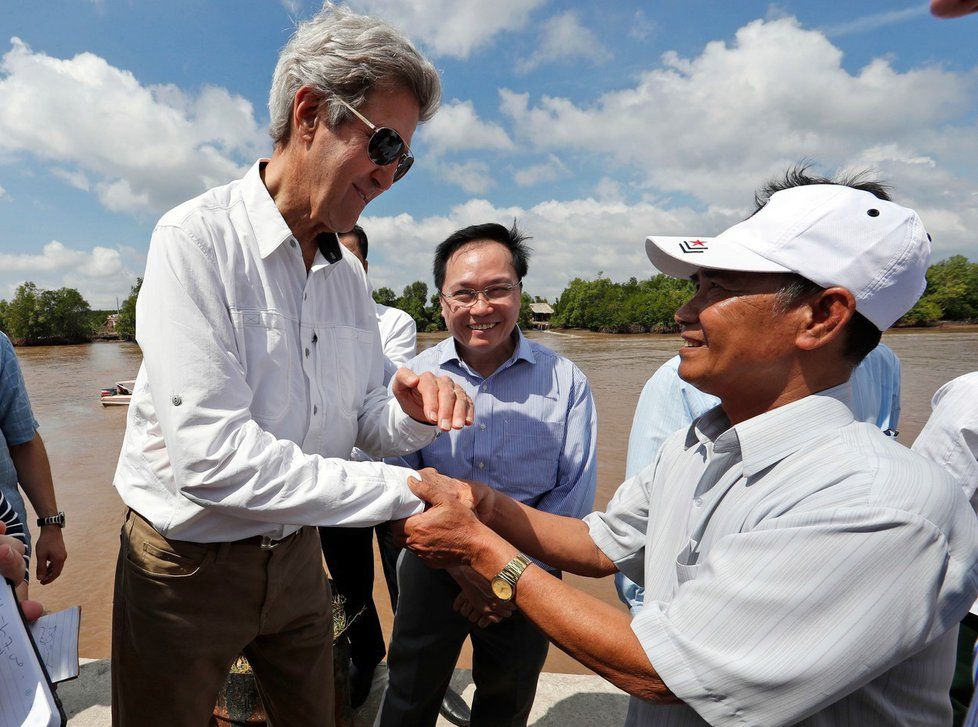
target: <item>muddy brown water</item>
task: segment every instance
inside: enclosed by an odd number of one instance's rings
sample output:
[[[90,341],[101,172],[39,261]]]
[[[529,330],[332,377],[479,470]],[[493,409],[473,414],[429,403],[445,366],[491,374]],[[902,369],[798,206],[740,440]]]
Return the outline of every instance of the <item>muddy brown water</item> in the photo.
[[[30,594],[53,610],[80,603],[83,614],[80,653],[88,658],[109,656],[112,585],[123,506],[111,483],[125,426],[126,407],[103,408],[98,401],[99,388],[135,376],[141,357],[135,344],[96,343],[85,345],[17,349],[33,405],[51,459],[60,507],[67,512],[66,541],[70,556],[61,579],[47,586],[34,585]],[[596,507],[604,507],[623,477],[629,428],[638,394],[650,374],[677,351],[679,337],[655,335],[614,336],[581,332],[557,333],[534,332],[529,335],[572,359],[589,377],[599,413],[599,479]],[[902,387],[901,441],[910,444],[928,417],[933,393],[944,382],[978,367],[978,326],[948,330],[887,333],[884,339],[902,360]],[[611,578],[596,581],[569,575],[566,581],[609,603],[618,604]],[[554,647],[544,669],[558,672],[587,673],[586,669]],[[389,636],[392,619],[382,577],[376,578],[375,595],[385,632]],[[422,335],[419,348],[435,344],[442,336]],[[469,666],[471,657],[466,645],[459,664]]]

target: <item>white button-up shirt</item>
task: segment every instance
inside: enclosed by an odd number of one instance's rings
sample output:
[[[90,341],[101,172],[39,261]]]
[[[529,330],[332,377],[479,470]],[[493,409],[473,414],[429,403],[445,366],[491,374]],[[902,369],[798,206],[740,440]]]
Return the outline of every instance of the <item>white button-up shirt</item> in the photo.
[[[385,384],[392,378],[398,368],[404,365],[416,355],[417,329],[416,324],[412,317],[405,311],[377,303],[376,310],[382,348],[385,358]]]
[[[621,486],[604,512],[586,517],[594,543],[628,576],[646,587],[645,604],[631,624],[654,669],[684,704],[656,706],[634,698],[630,703],[627,725],[686,727],[706,725],[800,725],[818,727],[950,724],[951,712],[947,694],[954,665],[957,625],[978,593],[978,523],[959,490],[936,465],[913,453],[869,424],[855,422],[849,406],[851,389],[848,383],[782,406],[732,427],[718,406],[666,441],[654,463]]]
[[[259,535],[282,539],[304,525],[368,525],[417,513],[423,506],[406,485],[409,470],[375,462],[348,462],[354,445],[377,457],[409,453],[431,442],[438,431],[407,416],[383,385],[384,367],[375,309],[361,264],[330,236],[307,273],[299,246],[263,184],[258,161],[242,179],[214,189],[167,212],[154,230],[143,285],[137,303],[137,339],[144,356],[130,406],[126,433],[114,482],[123,500],[168,537],[199,542],[231,541]]]
[[[911,448],[941,466],[960,486],[974,509],[978,512],[978,371],[960,376],[939,388],[932,400],[932,414]]]

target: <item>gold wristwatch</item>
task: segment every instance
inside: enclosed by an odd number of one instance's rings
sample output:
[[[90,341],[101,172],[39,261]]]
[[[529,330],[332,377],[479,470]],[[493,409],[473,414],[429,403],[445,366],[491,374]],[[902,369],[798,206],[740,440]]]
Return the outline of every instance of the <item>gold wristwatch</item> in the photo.
[[[517,582],[525,570],[530,564],[530,560],[524,554],[517,554],[491,581],[491,587],[494,594],[500,601],[511,601],[515,596],[516,586]]]

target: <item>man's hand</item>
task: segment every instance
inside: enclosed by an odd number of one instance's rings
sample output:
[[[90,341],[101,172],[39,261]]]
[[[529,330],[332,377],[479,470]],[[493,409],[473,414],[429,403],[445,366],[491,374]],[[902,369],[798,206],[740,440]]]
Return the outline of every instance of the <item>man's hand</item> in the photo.
[[[512,615],[516,607],[510,602],[499,601],[492,592],[488,582],[473,570],[465,565],[454,568],[448,568],[449,572],[459,585],[461,590],[453,605],[453,609],[481,628],[500,621]]]
[[[448,500],[457,502],[473,510],[481,521],[488,522],[494,513],[495,491],[487,485],[479,482],[458,479],[442,475],[432,468],[426,468],[419,471],[420,480],[409,477],[408,484],[414,494],[430,505],[435,505]]]
[[[418,374],[406,368],[399,368],[392,379],[392,393],[405,413],[420,422],[436,425],[442,430],[460,429],[472,423],[474,419],[474,404],[461,387],[457,386],[451,378],[445,375],[437,377],[429,372]]]
[[[38,581],[42,584],[50,583],[59,577],[62,572],[67,555],[62,529],[56,525],[49,525],[41,527],[40,535],[35,545],[34,554],[36,562],[36,572]]]
[[[442,568],[467,564],[477,546],[479,537],[490,531],[478,520],[470,505],[452,497],[442,497],[423,512],[392,524],[392,530],[396,543],[412,549],[428,566]],[[418,481],[409,479],[413,489]]]

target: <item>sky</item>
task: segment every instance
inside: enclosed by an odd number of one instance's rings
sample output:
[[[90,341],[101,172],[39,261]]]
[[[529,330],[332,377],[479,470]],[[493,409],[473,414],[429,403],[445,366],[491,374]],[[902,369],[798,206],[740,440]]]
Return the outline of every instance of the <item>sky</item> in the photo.
[[[463,225],[518,220],[534,251],[524,290],[553,300],[574,277],[642,278],[654,273],[643,251],[649,234],[712,236],[747,216],[758,185],[804,159],[820,174],[865,168],[891,183],[895,201],[917,209],[933,239],[933,262],[957,253],[978,259],[978,15],[948,22],[930,17],[926,0],[864,0],[860,2],[679,0],[604,3],[549,0],[350,0],[350,8],[387,19],[407,34],[439,69],[443,85],[443,107],[411,142],[417,161],[409,174],[366,208],[360,222],[369,235],[373,287],[430,282],[434,246]],[[5,3],[0,13],[0,299],[28,279],[45,288],[76,287],[95,308],[114,308],[142,272],[153,224],[168,208],[241,176],[258,157],[269,155],[267,95],[278,52],[295,26],[322,7],[312,0],[167,0],[46,0],[42,3]]]

